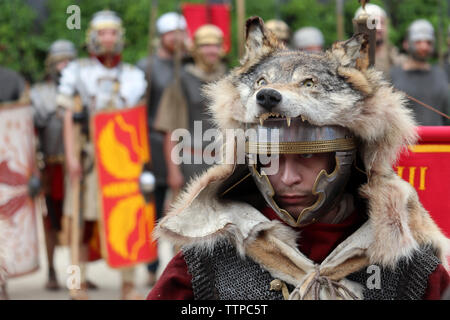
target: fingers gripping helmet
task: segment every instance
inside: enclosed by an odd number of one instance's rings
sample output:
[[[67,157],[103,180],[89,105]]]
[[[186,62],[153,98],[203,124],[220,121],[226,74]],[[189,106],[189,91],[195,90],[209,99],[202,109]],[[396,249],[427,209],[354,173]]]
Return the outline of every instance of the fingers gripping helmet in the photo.
[[[89,28],[87,32],[86,39],[87,46],[90,53],[97,55],[101,55],[107,53],[118,54],[122,52],[124,45],[124,39],[125,31],[122,25],[122,21],[120,17],[113,11],[108,10],[104,10],[96,13],[93,17],[90,23]],[[101,44],[99,38],[99,31],[103,29],[113,29],[117,30],[118,34],[117,41],[111,53],[107,51]]]
[[[356,152],[355,139],[348,129],[338,126],[317,126],[309,124],[300,117],[291,119],[281,118],[270,118],[263,121],[263,125],[259,124],[248,125],[247,129],[256,130],[256,134],[248,134],[246,146],[246,157],[248,166],[256,185],[268,204],[283,221],[294,227],[310,224],[317,221],[331,209],[335,207],[340,199],[350,175]],[[318,173],[311,193],[316,196],[316,201],[308,207],[302,209],[297,218],[287,211],[279,207],[274,199],[275,193],[267,175],[266,168],[260,166],[262,156],[271,156],[283,154],[313,154],[316,153],[335,153],[335,168],[329,173],[323,170]]]
[[[56,66],[60,61],[65,60],[70,60],[74,59],[77,55],[77,51],[74,45],[71,41],[61,39],[56,41],[52,43],[48,52],[47,57],[45,62],[46,66],[47,73],[52,76],[57,74]]]

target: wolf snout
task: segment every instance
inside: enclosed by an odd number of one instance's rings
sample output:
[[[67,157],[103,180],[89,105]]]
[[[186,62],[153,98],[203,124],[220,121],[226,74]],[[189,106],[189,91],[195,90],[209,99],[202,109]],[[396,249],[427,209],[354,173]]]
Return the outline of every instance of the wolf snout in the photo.
[[[257,93],[256,98],[257,102],[260,106],[269,111],[270,111],[280,103],[282,99],[282,95],[277,91],[273,89],[262,89]]]

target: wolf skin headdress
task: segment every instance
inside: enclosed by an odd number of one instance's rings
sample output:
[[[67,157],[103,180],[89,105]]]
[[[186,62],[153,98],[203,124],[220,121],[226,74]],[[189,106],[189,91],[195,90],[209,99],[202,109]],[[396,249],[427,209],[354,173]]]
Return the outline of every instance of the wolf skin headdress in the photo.
[[[220,129],[243,128],[246,123],[257,123],[263,111],[259,109],[255,101],[256,90],[255,84],[257,70],[264,70],[269,85],[281,92],[286,99],[277,112],[286,118],[303,117],[310,123],[317,126],[336,125],[348,128],[358,140],[358,155],[363,163],[367,181],[358,188],[359,196],[366,200],[370,227],[373,237],[363,254],[368,262],[392,267],[401,259],[411,257],[415,250],[422,246],[431,245],[445,266],[450,243],[421,204],[413,187],[394,172],[393,167],[400,152],[417,140],[416,125],[411,113],[405,106],[405,97],[382,78],[382,73],[368,66],[368,43],[363,35],[357,35],[346,41],[335,43],[330,51],[320,54],[287,50],[264,26],[263,21],[257,16],[246,21],[246,53],[239,66],[223,79],[208,86],[205,92],[210,101],[210,109],[216,124]],[[223,237],[231,239],[240,253],[247,254],[261,229],[276,234],[276,238],[295,247],[295,236],[280,223],[264,220],[256,209],[246,203],[219,199],[224,185],[235,174],[238,166],[230,164],[223,164],[213,167],[191,183],[177,200],[168,214],[158,225],[156,235],[167,237],[181,245],[210,248]],[[300,86],[305,77],[312,80],[315,85],[312,89]],[[283,74],[290,73],[290,81],[284,81]],[[252,257],[257,261],[262,261],[257,255],[253,249]],[[275,261],[272,266],[266,265],[269,270],[277,269]]]

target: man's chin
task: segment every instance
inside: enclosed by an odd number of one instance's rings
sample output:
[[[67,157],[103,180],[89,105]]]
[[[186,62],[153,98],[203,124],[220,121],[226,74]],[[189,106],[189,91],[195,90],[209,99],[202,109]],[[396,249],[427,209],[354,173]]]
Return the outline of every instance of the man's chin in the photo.
[[[307,206],[283,206],[282,208],[286,211],[293,217],[296,219],[297,219],[300,214],[306,207]]]

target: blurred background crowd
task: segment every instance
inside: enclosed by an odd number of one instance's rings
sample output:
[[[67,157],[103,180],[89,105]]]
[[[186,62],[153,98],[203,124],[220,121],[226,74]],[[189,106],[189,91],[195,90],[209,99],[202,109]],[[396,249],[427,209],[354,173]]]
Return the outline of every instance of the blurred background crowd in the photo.
[[[189,1],[189,5],[206,5],[206,19],[199,21],[186,1],[115,0],[0,0],[0,102],[30,98],[35,109],[34,123],[39,141],[43,175],[47,181],[46,196],[47,215],[45,222],[49,270],[46,288],[54,291],[60,287],[53,266],[53,251],[58,242],[56,233],[62,230],[61,216],[71,214],[67,198],[71,187],[69,182],[84,176],[84,203],[81,210],[84,215],[83,241],[80,260],[89,261],[86,245],[94,233],[98,212],[96,205],[96,172],[92,168],[91,146],[88,132],[83,141],[84,158],[78,159],[74,153],[74,123],[86,121],[86,112],[75,108],[74,95],[79,94],[82,105],[91,111],[132,106],[141,103],[146,105],[155,186],[154,190],[157,219],[163,216],[169,202],[193,176],[206,169],[208,165],[175,165],[170,158],[170,152],[176,143],[169,138],[176,128],[185,128],[193,134],[193,121],[203,121],[205,131],[210,125],[201,89],[203,85],[224,76],[229,69],[237,65],[243,50],[242,24],[245,18],[254,15],[261,16],[270,30],[291,49],[322,53],[336,41],[347,39],[354,33],[352,21],[364,14],[376,17],[375,66],[398,89],[404,91],[420,125],[436,126],[449,125],[450,104],[449,99],[450,49],[449,3],[443,0],[373,1],[362,10],[357,1],[321,0]],[[139,299],[133,288],[133,268],[122,271],[122,299]],[[68,8],[71,4],[80,7],[80,29],[67,28]],[[211,18],[210,6],[223,5],[225,21]],[[148,266],[148,282],[151,287],[156,281],[158,265],[156,261]],[[94,289],[96,285],[83,277],[83,290]],[[103,84],[90,80],[113,77]],[[86,294],[75,294],[72,298],[86,298]],[[2,291],[6,297],[6,284]]]

